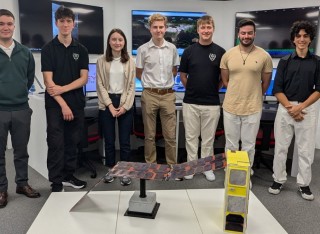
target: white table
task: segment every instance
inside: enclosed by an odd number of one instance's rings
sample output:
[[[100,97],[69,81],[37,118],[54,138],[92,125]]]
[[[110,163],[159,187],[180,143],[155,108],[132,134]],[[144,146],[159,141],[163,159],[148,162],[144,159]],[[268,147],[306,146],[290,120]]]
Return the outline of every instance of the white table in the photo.
[[[100,234],[110,233],[119,234],[133,233],[146,234],[178,233],[189,234],[197,234],[210,233],[223,234],[224,189],[196,189],[192,190],[159,190],[155,191],[160,206],[155,219],[146,219],[123,216],[128,207],[129,201],[134,191],[99,191],[91,192],[76,208],[74,212],[68,212],[79,199],[83,196],[85,192],[52,193],[28,231],[28,234],[35,234],[39,233],[54,234],[58,233],[79,234],[91,233]],[[247,234],[283,234],[287,233],[283,228],[256,197],[251,191],[250,193]]]

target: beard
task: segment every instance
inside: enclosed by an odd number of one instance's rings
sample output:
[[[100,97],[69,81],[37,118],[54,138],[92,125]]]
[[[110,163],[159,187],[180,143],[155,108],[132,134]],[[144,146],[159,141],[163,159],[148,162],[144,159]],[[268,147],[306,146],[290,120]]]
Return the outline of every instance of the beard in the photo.
[[[254,38],[251,38],[253,39],[249,39],[251,40],[247,43],[242,42],[245,40],[243,39],[244,40],[240,40],[240,44],[244,47],[250,47],[254,42]]]

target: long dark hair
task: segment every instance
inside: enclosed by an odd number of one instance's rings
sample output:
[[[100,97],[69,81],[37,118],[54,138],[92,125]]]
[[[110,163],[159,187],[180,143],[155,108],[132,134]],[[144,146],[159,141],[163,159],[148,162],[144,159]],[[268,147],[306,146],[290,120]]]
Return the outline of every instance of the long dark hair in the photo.
[[[127,40],[125,35],[122,30],[118,28],[115,28],[111,30],[108,36],[107,43],[107,48],[105,53],[107,62],[111,62],[113,59],[112,49],[109,43],[111,36],[114,33],[119,33],[124,39],[124,46],[121,51],[121,61],[122,63],[126,63],[129,59],[129,56],[127,50]]]

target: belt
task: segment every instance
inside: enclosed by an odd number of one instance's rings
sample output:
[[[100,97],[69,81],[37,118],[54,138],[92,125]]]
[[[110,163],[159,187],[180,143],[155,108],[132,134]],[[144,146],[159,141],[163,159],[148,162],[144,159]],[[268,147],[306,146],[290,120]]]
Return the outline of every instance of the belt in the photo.
[[[166,89],[148,88],[144,88],[144,89],[154,93],[156,93],[160,95],[163,95],[169,93],[173,93],[174,91],[172,88]]]
[[[108,93],[109,97],[121,97],[122,94],[114,94]]]

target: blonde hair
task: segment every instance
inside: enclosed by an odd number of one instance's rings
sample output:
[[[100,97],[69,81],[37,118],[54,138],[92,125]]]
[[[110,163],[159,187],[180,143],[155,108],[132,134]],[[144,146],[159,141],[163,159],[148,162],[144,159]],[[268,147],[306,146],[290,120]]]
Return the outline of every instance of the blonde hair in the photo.
[[[154,14],[151,15],[151,17],[150,15],[148,21],[150,28],[152,24],[156,21],[164,21],[165,27],[167,24],[167,17],[161,14],[157,13]]]
[[[212,24],[213,28],[215,27],[214,21],[212,17],[208,15],[205,15],[203,16],[197,20],[197,27],[198,29],[200,25],[205,24]]]

